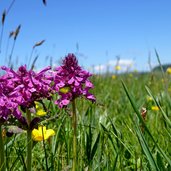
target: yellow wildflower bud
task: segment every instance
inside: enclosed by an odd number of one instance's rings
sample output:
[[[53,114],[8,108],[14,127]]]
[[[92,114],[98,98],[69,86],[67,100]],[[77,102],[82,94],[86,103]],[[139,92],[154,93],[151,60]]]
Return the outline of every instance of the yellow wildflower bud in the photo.
[[[171,74],[171,67],[168,67],[166,71],[166,73]]]
[[[46,112],[42,109],[38,109],[36,113],[38,116],[43,116],[47,114],[47,112]]]
[[[119,70],[117,71],[121,70],[121,67],[118,65],[116,65],[115,68],[115,70]]]
[[[146,99],[148,102],[153,101],[153,98],[151,96],[147,96]]]
[[[112,79],[116,79],[116,75],[112,75]]]
[[[153,106],[150,108],[154,111],[159,111],[159,107],[157,106]]]
[[[69,92],[70,91],[70,87],[64,87],[59,90],[60,92],[65,94]]]
[[[35,102],[36,111],[36,115],[41,116],[43,116],[47,114],[46,110],[45,112],[42,106],[39,104],[41,103]]]
[[[50,138],[51,136],[55,135],[55,131],[52,129],[46,129],[46,127],[44,126],[39,126],[38,129],[33,129],[32,132],[32,139],[35,141],[42,141],[43,139],[46,140]]]

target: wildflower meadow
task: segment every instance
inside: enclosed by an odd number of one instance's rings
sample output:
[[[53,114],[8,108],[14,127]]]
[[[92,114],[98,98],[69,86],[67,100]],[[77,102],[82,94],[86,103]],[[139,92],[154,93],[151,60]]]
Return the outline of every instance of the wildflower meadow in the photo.
[[[90,72],[79,64],[79,60],[76,54],[72,53],[63,56],[60,66],[47,66],[38,71],[35,69],[36,59],[32,61],[32,53],[28,64],[17,66],[11,61],[13,52],[9,55],[8,64],[0,67],[0,171],[103,171],[171,171],[171,68],[163,69],[159,55],[154,49],[160,70],[156,71],[142,72],[137,71],[121,72],[122,68],[118,63],[111,72],[101,73]],[[16,30],[10,35],[15,43],[21,27],[19,25]],[[32,51],[43,44],[44,40],[34,44]],[[6,11],[2,15],[2,28],[5,22]]]
[[[0,78],[1,82],[0,115],[1,113],[0,142],[1,148],[0,153],[1,171],[10,170],[169,170],[171,169],[170,156],[171,156],[170,145],[170,128],[171,124],[170,117],[170,73],[157,72],[143,73],[129,73],[119,74],[115,76],[109,74],[105,75],[93,75],[81,68],[74,54],[69,54],[63,60],[63,64],[52,71],[49,67],[37,72],[31,69],[27,70],[26,66],[22,66],[16,71],[7,67],[1,67],[1,71],[4,71]]]

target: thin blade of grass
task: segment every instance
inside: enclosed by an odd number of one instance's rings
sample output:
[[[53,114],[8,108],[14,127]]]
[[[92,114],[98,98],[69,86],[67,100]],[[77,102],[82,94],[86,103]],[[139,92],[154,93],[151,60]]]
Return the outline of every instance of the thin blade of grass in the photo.
[[[171,127],[171,122],[167,116],[163,109],[159,103],[153,95],[150,90],[146,85],[145,87],[149,95],[152,97],[156,104],[159,108],[164,118],[170,127]]]
[[[167,161],[169,164],[170,165],[171,165],[171,161],[164,152],[159,146],[156,142],[149,130],[144,122],[144,120],[142,118],[140,113],[137,108],[136,104],[134,100],[130,95],[126,86],[122,80],[122,84],[127,96],[130,101],[131,104],[133,108],[141,123],[150,137],[157,148],[163,156]]]
[[[94,144],[92,148],[91,155],[91,160],[93,160],[95,154],[98,147],[99,142],[100,138],[100,133],[98,133],[98,135]]]
[[[133,121],[135,125],[135,130],[137,134],[141,147],[143,150],[149,162],[149,163],[153,170],[160,171],[157,165],[157,163],[156,163],[154,158],[152,154],[146,141],[143,134],[142,133],[137,122],[135,121]]]

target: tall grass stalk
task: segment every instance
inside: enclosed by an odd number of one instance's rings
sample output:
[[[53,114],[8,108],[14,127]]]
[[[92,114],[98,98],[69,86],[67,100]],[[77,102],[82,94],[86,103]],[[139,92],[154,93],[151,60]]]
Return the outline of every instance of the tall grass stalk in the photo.
[[[4,146],[3,138],[2,131],[2,126],[0,123],[0,169],[1,171],[5,171],[5,159]]]
[[[73,99],[72,104],[72,120],[73,124],[72,122],[73,126],[73,160],[72,171],[76,171],[76,167],[77,153],[77,137],[76,139],[77,135],[76,136],[77,132],[76,134],[77,130],[77,123],[76,114],[76,110],[75,99]]]
[[[44,135],[43,128],[42,126],[42,130],[43,142],[43,147],[45,155],[46,169],[47,170],[48,170],[48,166],[47,155],[45,144]]]
[[[26,161],[27,167],[27,171],[31,171],[32,156],[32,142],[31,131],[30,126],[31,118],[31,114],[29,110],[27,108],[26,113],[26,115],[28,124],[27,137],[27,157]]]

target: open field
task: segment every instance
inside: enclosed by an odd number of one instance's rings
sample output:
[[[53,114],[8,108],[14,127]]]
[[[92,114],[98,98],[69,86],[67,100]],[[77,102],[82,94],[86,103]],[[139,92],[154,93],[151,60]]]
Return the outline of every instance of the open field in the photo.
[[[76,98],[77,128],[76,138],[77,144],[77,158],[76,166],[77,170],[104,170],[108,171],[119,170],[171,170],[171,132],[171,122],[170,79],[170,75],[164,73],[164,76],[160,73],[147,73],[143,74],[133,73],[114,76],[110,75],[94,75],[91,79],[94,85],[93,93],[96,97],[96,103],[92,103],[82,98]],[[72,168],[73,154],[73,135],[71,110],[72,108],[71,104],[65,109],[60,109],[52,103],[46,100],[45,104],[49,112],[40,124],[52,129],[55,131],[55,135],[47,140],[39,142],[34,142],[32,152],[32,166],[33,170],[69,170]],[[26,170],[26,165],[25,160],[27,143],[26,136],[26,131],[16,134],[11,137],[3,136],[4,141],[6,164],[7,170]],[[141,118],[142,108],[146,108],[147,112]],[[158,105],[157,109],[151,108]]]

